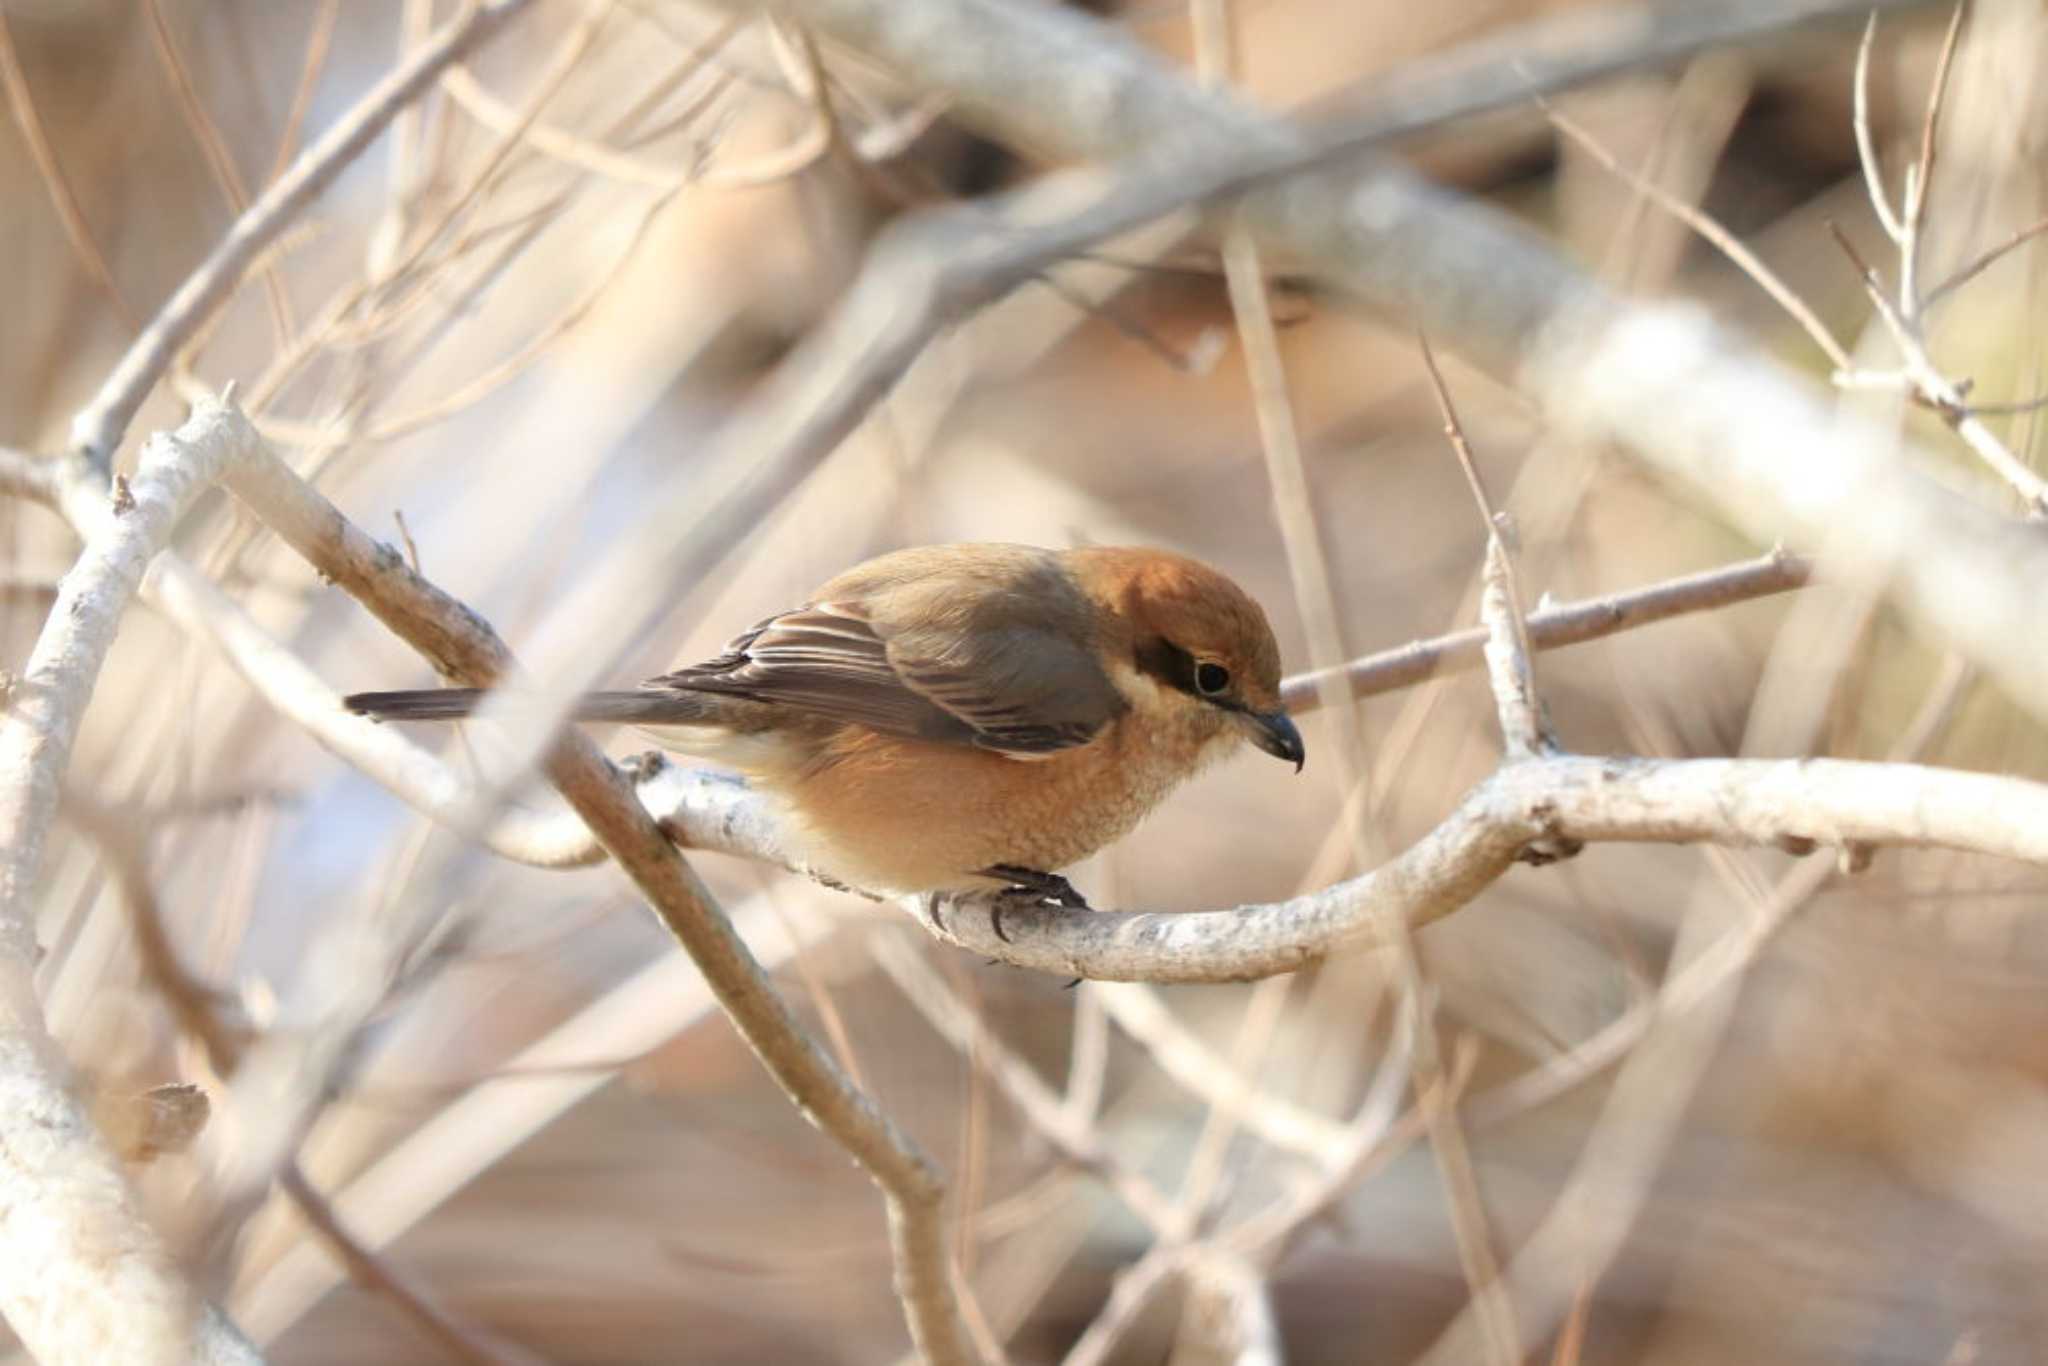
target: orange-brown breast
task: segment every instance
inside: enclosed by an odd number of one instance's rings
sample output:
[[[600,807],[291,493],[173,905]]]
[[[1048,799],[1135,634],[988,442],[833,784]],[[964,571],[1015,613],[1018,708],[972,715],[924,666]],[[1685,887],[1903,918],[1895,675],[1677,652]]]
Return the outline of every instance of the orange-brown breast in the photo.
[[[1019,759],[962,746],[893,737],[851,726],[841,729],[806,772],[769,785],[780,791],[792,814],[798,852],[810,865],[852,885],[885,894],[987,887],[975,872],[1001,863],[1051,872],[1075,863],[1130,831],[1173,787],[1233,745],[1236,735],[1220,715],[1161,696],[1146,680],[1133,680],[1134,707],[1087,744],[1035,759]]]

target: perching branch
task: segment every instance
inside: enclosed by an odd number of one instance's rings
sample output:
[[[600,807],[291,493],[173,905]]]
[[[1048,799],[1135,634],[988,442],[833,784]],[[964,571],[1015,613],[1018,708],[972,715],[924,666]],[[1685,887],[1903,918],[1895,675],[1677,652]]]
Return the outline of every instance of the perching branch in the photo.
[[[963,908],[944,918],[940,933],[961,947],[1020,966],[1071,976],[1163,982],[1230,981],[1292,971],[1330,955],[1382,945],[1401,923],[1415,928],[1466,905],[1536,840],[1716,843],[1804,848],[1867,843],[1948,848],[2048,864],[2048,784],[1930,767],[1835,760],[1673,760],[1556,756],[1512,764],[1480,782],[1445,820],[1389,862],[1360,877],[1282,902],[1199,913],[1064,912],[1048,906],[1005,910],[1001,939],[985,917]]]
[[[586,737],[572,730],[556,740],[544,763],[547,776],[650,902],[664,924],[695,960],[741,1035],[803,1113],[850,1152],[882,1189],[887,1203],[898,1285],[915,1343],[935,1362],[971,1361],[958,1317],[941,1216],[945,1185],[926,1157],[836,1066],[795,1020],[756,959],[665,835],[634,798],[630,786]],[[511,654],[485,621],[411,570],[396,552],[364,535],[318,493],[278,462],[249,429],[253,457],[225,474],[229,490],[321,573],[353,596],[454,681],[485,687],[499,681],[513,669]]]

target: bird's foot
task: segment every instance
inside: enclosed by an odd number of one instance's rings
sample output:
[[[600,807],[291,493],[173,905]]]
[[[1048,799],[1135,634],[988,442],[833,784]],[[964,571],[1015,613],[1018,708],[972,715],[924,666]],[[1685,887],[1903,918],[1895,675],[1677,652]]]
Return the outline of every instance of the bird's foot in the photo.
[[[983,869],[979,875],[999,880],[1006,884],[991,897],[990,925],[997,938],[1007,943],[1012,941],[1003,927],[1003,917],[1008,910],[1029,907],[1051,906],[1082,910],[1092,909],[1082,894],[1063,876],[1015,865],[1002,864]]]
[[[617,761],[617,766],[630,782],[637,786],[649,781],[664,771],[669,765],[669,760],[661,751],[649,749],[632,755],[625,756]]]
[[[1017,865],[1000,864],[981,870],[980,875],[1008,883],[1006,890],[1027,893],[1036,901],[1069,909],[1092,909],[1082,894],[1063,876]]]

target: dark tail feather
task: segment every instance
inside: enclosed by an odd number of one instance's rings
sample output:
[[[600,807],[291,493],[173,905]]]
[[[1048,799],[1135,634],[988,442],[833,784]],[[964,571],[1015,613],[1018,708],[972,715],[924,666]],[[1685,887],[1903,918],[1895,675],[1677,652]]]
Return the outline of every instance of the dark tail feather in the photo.
[[[468,716],[476,710],[485,694],[485,690],[472,688],[453,688],[357,693],[343,698],[343,704],[350,711],[380,720],[452,720]]]
[[[684,724],[716,722],[721,699],[678,691],[650,690],[587,693],[574,707],[571,720],[641,724]],[[342,699],[349,711],[381,720],[418,721],[444,721],[464,718],[476,712],[488,692],[470,687],[357,693]]]

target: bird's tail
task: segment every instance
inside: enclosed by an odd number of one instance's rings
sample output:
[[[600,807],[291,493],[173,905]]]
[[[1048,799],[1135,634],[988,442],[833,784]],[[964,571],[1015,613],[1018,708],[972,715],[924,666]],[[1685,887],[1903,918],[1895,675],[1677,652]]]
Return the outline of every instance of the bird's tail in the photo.
[[[381,720],[452,720],[468,716],[477,709],[486,690],[471,688],[451,688],[357,693],[344,697],[343,704],[351,712]]]
[[[717,723],[721,700],[672,690],[603,691],[583,695],[572,709],[568,718],[577,721],[683,725]],[[475,713],[489,692],[471,687],[357,693],[342,699],[350,711],[380,720],[441,721],[461,719]]]

